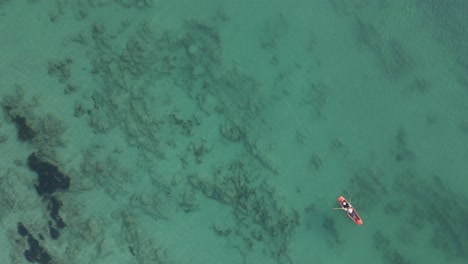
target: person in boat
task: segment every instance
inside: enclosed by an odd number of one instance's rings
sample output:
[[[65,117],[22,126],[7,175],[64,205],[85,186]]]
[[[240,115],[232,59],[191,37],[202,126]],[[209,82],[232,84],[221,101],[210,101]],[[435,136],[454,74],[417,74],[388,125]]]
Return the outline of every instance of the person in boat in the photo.
[[[354,215],[354,211],[353,209],[350,205],[350,204],[345,201],[344,200],[342,204],[344,209],[349,215],[351,215],[353,218],[355,214]]]

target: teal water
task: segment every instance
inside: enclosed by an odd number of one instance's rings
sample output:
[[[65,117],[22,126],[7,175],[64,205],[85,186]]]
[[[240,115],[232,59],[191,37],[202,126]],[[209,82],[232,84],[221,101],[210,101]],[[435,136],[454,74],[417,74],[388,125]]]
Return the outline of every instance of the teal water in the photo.
[[[2,112],[0,127],[0,263],[332,263],[467,263],[468,250],[467,207],[468,129],[468,30],[468,4],[464,1],[214,1],[99,0],[91,1],[5,1],[0,1],[0,89]],[[365,224],[356,226],[342,211],[333,210],[340,194],[351,200]]]

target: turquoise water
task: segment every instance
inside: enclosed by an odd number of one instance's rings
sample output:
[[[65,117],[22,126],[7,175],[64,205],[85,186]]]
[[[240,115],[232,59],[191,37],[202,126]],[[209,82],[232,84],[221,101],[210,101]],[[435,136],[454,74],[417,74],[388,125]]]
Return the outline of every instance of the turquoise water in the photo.
[[[60,1],[0,1],[0,90],[2,110],[0,121],[0,263],[311,263],[318,264],[341,263],[466,263],[468,253],[467,210],[468,164],[468,50],[467,41],[468,4],[463,1],[191,1],[124,0]],[[332,210],[341,194],[351,201],[365,224],[356,226],[342,211]]]

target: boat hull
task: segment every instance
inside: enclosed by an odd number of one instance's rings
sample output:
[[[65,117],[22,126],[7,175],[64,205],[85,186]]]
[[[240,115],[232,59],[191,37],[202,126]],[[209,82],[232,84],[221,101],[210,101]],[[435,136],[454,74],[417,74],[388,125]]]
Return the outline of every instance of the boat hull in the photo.
[[[345,211],[349,218],[359,226],[363,224],[363,222],[361,218],[355,209],[343,196],[339,196],[338,199],[338,201],[343,210]],[[343,202],[345,202],[353,209],[354,213],[351,215],[346,209],[343,205]]]

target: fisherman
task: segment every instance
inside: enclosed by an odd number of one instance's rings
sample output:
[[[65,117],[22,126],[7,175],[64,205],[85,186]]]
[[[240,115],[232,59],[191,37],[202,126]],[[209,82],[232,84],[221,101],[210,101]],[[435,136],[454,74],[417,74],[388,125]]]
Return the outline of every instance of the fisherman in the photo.
[[[347,209],[351,206],[345,201],[343,201],[342,204],[345,209]]]
[[[342,204],[344,209],[347,213],[353,217],[354,217],[354,211],[352,207],[351,208],[350,204],[345,201],[343,201]]]

